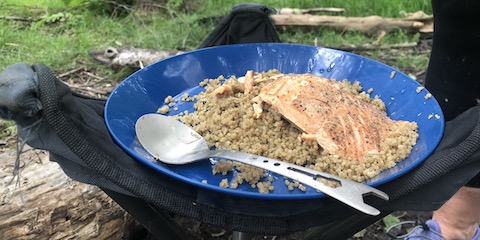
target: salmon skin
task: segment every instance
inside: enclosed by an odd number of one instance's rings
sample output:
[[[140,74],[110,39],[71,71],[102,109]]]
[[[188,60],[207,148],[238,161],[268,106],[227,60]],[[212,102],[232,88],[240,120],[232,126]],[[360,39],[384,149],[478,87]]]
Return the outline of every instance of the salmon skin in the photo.
[[[256,117],[261,117],[263,103],[269,104],[285,118],[303,131],[300,139],[315,141],[328,153],[333,154],[348,160],[362,161],[367,154],[374,154],[381,151],[381,142],[388,137],[389,132],[402,127],[410,122],[402,121],[395,121],[389,118],[381,108],[372,103],[371,99],[348,90],[344,88],[344,83],[308,74],[282,74],[275,76],[275,80],[263,86],[258,96],[253,99]],[[246,83],[252,80],[246,79]]]

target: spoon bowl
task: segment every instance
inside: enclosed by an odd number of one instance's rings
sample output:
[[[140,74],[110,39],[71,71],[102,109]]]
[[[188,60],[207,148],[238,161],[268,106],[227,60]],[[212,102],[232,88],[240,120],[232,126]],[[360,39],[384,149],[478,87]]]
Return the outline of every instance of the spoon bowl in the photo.
[[[360,211],[370,215],[378,215],[380,211],[364,202],[363,196],[368,195],[373,195],[385,200],[389,199],[387,194],[379,190],[364,184],[345,179],[329,174],[312,170],[304,167],[261,156],[230,150],[211,150],[202,136],[186,125],[170,117],[157,114],[145,114],[138,119],[135,125],[135,129],[137,137],[141,145],[156,159],[167,164],[187,164],[211,158],[218,158],[232,160],[264,169],[284,176],[309,186],[330,196]],[[319,181],[322,179],[336,183],[334,187],[325,184]]]
[[[204,160],[196,157],[198,153],[209,149],[207,142],[197,132],[180,122],[170,117],[163,116],[158,114],[148,114],[139,118],[135,126],[137,137],[142,146],[156,159],[164,163],[177,165],[186,164],[197,161]]]

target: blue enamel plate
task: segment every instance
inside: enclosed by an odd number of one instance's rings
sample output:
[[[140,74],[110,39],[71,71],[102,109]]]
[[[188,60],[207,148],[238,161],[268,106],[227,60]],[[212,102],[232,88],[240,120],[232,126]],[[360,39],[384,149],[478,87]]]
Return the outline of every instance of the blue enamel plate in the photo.
[[[248,69],[259,72],[277,69],[283,73],[306,73],[339,80],[359,81],[364,89],[374,88],[372,96],[377,95],[384,101],[387,107],[387,113],[392,119],[414,121],[419,125],[419,139],[410,156],[392,168],[365,182],[373,187],[392,180],[412,170],[426,159],[435,149],[442,137],[444,128],[443,114],[435,98],[424,97],[429,93],[426,89],[416,92],[420,84],[398,70],[376,61],[357,55],[341,51],[318,47],[288,44],[266,43],[263,44],[250,44],[230,45],[207,48],[189,52],[165,59],[142,69],[125,79],[110,95],[105,108],[105,118],[107,126],[114,140],[127,152],[136,159],[163,174],[198,187],[243,197],[267,199],[299,199],[318,198],[326,196],[309,187],[305,193],[299,190],[289,191],[285,185],[283,176],[270,174],[276,179],[273,183],[275,190],[269,194],[258,193],[257,189],[253,189],[247,184],[243,184],[237,189],[219,188],[220,181],[225,178],[234,179],[235,171],[226,176],[212,174],[212,163],[207,160],[187,165],[168,165],[157,161],[145,151],[136,139],[135,124],[138,118],[147,113],[153,113],[164,104],[164,100],[169,95],[179,97],[186,92],[193,96],[203,90],[198,84],[205,79],[223,76],[243,76]],[[177,110],[168,114],[175,114],[185,110],[194,111],[192,102],[179,104]],[[205,179],[209,183],[201,183]]]

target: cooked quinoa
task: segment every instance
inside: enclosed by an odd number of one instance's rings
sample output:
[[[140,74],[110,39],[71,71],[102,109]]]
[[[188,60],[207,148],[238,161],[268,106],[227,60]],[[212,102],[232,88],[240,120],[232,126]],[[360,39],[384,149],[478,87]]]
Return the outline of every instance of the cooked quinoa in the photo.
[[[158,108],[157,112],[162,114],[166,114],[170,111],[170,107],[167,105],[165,105],[163,106],[159,108]]]
[[[227,79],[222,76],[216,79],[206,79],[198,85],[205,87],[205,91],[196,96],[195,111],[191,113],[185,113],[178,116],[182,122],[190,126],[206,139],[209,145],[218,149],[227,149],[236,150],[277,159],[360,182],[375,176],[383,170],[394,166],[409,155],[418,137],[417,131],[418,125],[413,122],[409,123],[405,129],[400,129],[396,132],[391,132],[381,145],[381,151],[377,154],[368,154],[363,161],[352,161],[346,160],[322,150],[318,143],[313,141],[299,141],[301,131],[284,119],[281,115],[268,105],[264,105],[262,118],[255,118],[251,99],[259,94],[261,89],[267,82],[259,83],[250,93],[244,94],[244,85],[233,76]],[[261,169],[240,163],[222,160],[213,166],[212,173],[225,175],[235,168],[238,173],[235,179],[230,181],[223,179],[219,186],[236,189],[240,184],[247,183],[254,188],[258,188],[259,192],[267,193],[274,190],[272,185],[273,179],[266,177],[266,173]],[[373,90],[362,91],[359,82],[350,83],[349,81],[342,81],[344,90],[355,94],[359,97],[369,102],[381,110],[385,111],[385,104],[376,95],[372,98],[370,94]],[[286,179],[285,183],[289,191],[298,188],[304,192],[306,188],[300,184]],[[278,74],[278,71],[273,70],[263,74],[267,76]],[[188,94],[181,99],[191,100]]]
[[[416,88],[416,92],[419,93],[425,88],[421,86]]]
[[[390,79],[393,79],[395,77],[396,73],[396,71],[392,71],[390,75]]]

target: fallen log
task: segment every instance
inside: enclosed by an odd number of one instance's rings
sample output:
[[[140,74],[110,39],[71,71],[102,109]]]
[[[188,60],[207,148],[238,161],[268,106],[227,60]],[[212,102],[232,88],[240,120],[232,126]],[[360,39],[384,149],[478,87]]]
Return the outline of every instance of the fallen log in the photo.
[[[357,51],[355,52],[362,51],[382,50],[393,49],[399,49],[414,48],[418,46],[418,43],[414,42],[409,42],[407,43],[392,44],[376,45],[375,43],[371,44],[364,44],[360,45],[348,44],[331,47],[332,48],[344,51]]]
[[[402,29],[407,31],[427,33],[429,32],[433,32],[433,17],[415,18],[384,18],[379,16],[357,17],[332,16],[304,14],[303,15],[285,14],[276,14],[270,16],[273,24],[279,27],[293,26],[302,27],[329,27],[343,31],[357,31],[365,33],[376,33],[382,31],[391,31],[395,29]]]
[[[0,193],[0,239],[5,240],[52,239],[127,239],[129,234],[128,230],[135,222],[122,208],[97,187],[76,182],[66,176],[57,163],[49,161],[47,152],[38,150],[30,150],[21,156],[22,160],[20,178],[15,178],[12,174],[14,168],[15,154],[11,152],[0,153],[0,178],[1,182]]]
[[[149,63],[153,63],[157,61],[161,60],[165,58],[165,51],[161,50],[157,51],[151,49],[131,48],[126,49],[120,49],[117,51],[126,53],[103,61],[103,56],[101,55],[96,56],[92,55],[98,61],[109,65],[116,68],[121,67],[132,67],[141,68],[141,66],[134,63],[143,62],[146,67]],[[321,47],[336,49],[346,51],[362,51],[383,50],[390,49],[413,48],[419,44],[415,42],[408,42],[410,43],[388,44],[363,44],[361,45],[349,44],[333,46],[323,46]],[[142,52],[149,52],[149,54],[147,55],[142,54]],[[74,88],[77,88],[73,85],[68,85]],[[139,53],[135,53],[136,50]],[[177,52],[169,51],[175,53]]]
[[[3,20],[15,21],[32,22],[36,22],[41,20],[41,18],[24,17],[18,16],[0,16],[0,19]]]
[[[87,53],[95,60],[101,63],[109,65],[114,68],[121,67],[125,67],[142,68],[155,62],[168,57],[182,53],[182,51],[174,51],[158,50],[139,48],[129,47],[121,48],[109,47],[104,50],[92,50]]]
[[[277,10],[277,14],[311,14],[323,12],[328,13],[344,13],[346,9],[342,8],[327,7],[323,7],[321,8],[308,8],[304,9],[294,8],[282,8]]]

